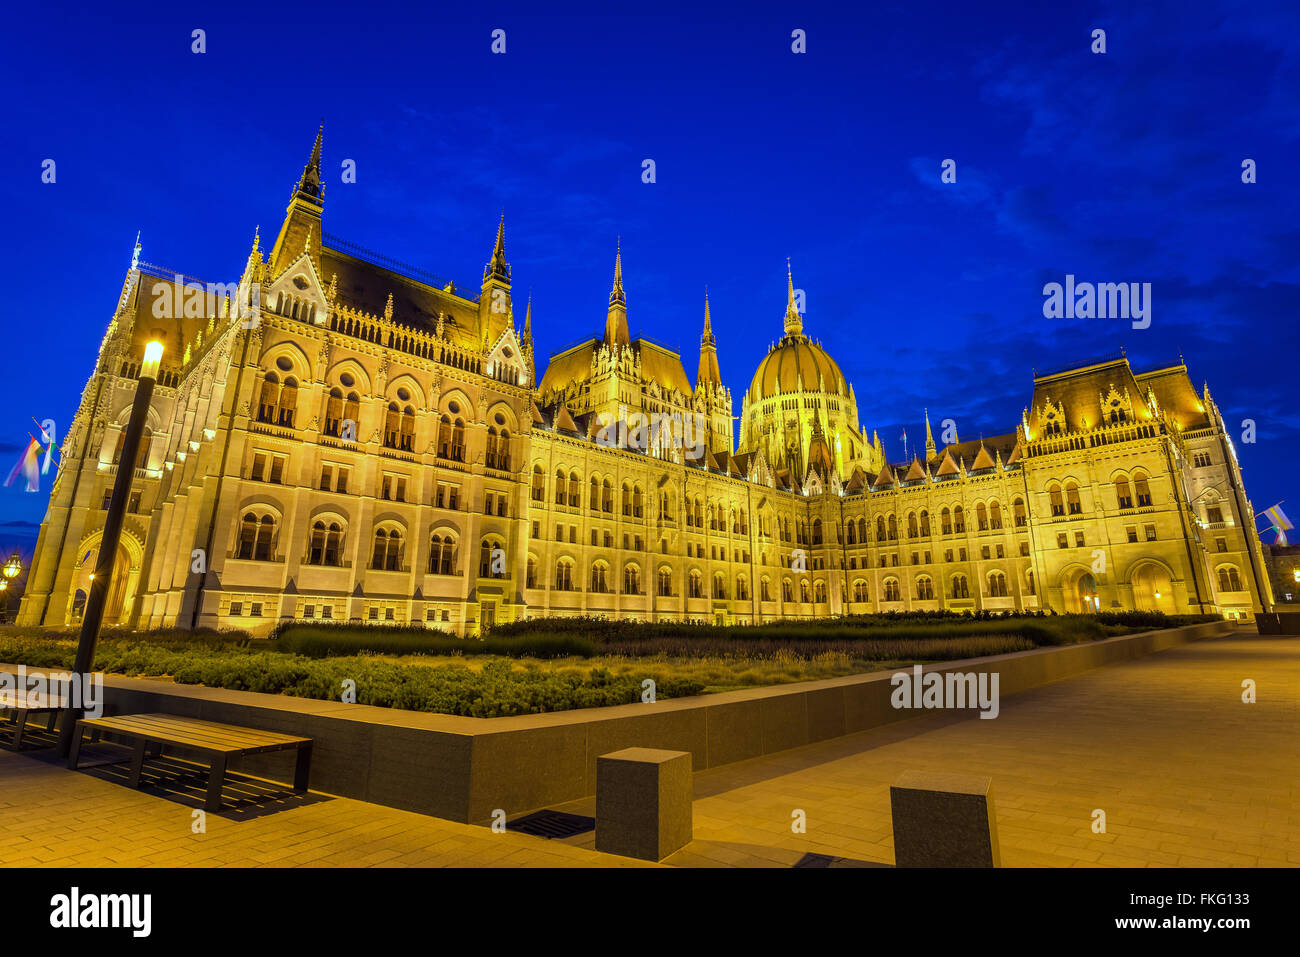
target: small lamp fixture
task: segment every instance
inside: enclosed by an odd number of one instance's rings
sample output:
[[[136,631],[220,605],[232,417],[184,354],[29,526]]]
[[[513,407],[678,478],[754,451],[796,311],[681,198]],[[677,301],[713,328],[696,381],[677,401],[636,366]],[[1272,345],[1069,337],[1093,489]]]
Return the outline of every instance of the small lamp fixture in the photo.
[[[3,567],[2,571],[3,575],[6,580],[11,580],[17,577],[22,571],[22,563],[20,555],[16,550],[10,557]]]
[[[1300,583],[1300,567],[1298,567],[1293,570],[1293,577],[1296,582]]]
[[[141,377],[153,379],[157,378],[164,349],[162,342],[155,340],[146,344],[144,352],[144,359],[141,369]]]

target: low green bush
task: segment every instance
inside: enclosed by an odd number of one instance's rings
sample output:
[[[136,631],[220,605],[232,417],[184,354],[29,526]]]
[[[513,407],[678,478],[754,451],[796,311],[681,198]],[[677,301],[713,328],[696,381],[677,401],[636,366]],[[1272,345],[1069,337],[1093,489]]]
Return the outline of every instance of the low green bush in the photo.
[[[537,634],[511,639],[499,638],[494,633],[484,638],[461,638],[420,627],[400,627],[372,626],[343,623],[333,625],[286,623],[277,627],[271,636],[271,650],[319,658],[369,653],[379,655],[494,655],[548,659],[570,657],[590,657],[597,652],[594,642],[582,636],[572,635]]]

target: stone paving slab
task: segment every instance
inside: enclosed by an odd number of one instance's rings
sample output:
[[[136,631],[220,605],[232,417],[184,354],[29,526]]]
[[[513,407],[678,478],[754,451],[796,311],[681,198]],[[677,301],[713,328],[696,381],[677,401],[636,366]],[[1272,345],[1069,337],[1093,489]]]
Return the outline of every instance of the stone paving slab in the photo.
[[[792,867],[812,854],[847,862],[893,863],[888,787],[904,770],[938,770],[992,776],[1003,866],[1300,866],[1300,639],[1239,634],[1171,649],[1143,659],[1099,669],[1009,697],[995,721],[935,713],[870,731],[694,774],[694,840],[665,863],[701,867]],[[192,805],[15,753],[0,752],[0,866],[452,866],[503,867],[644,866],[642,862],[595,853],[593,832],[560,841],[489,830],[361,802],[318,795],[251,814],[208,814],[206,835],[190,833]],[[1258,704],[1241,703],[1242,681],[1249,677],[1258,685]],[[572,813],[594,815],[594,798],[556,806]],[[806,813],[807,833],[791,833],[792,811]],[[1107,833],[1092,832],[1095,809],[1107,813]]]

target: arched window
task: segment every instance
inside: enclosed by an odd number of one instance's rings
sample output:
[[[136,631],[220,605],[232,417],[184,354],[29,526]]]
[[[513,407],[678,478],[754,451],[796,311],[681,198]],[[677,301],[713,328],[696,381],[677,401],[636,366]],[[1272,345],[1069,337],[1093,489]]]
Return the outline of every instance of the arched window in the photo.
[[[922,575],[916,581],[916,596],[918,600],[933,600],[934,596],[933,583],[932,578]]]
[[[814,583],[814,601],[817,603],[826,603],[826,587],[824,581],[819,580]]]
[[[1034,574],[1032,570],[1026,570],[1027,594],[1031,595],[1035,595],[1035,585]]]
[[[400,439],[401,421],[401,414],[399,408],[395,402],[390,402],[385,412],[385,420],[383,438],[383,445],[388,448],[398,449]]]
[[[566,501],[567,479],[563,469],[557,469],[555,475],[555,504],[560,505],[564,505]]]
[[[914,512],[909,512],[907,517],[908,535],[909,538],[916,538],[919,533],[919,528],[916,515]]]
[[[328,529],[323,521],[319,520],[313,523],[309,540],[309,552],[307,561],[308,565],[326,565],[335,563],[326,561],[326,548]],[[338,529],[336,523],[332,528]]]
[[[137,469],[143,469],[147,468],[152,444],[152,430],[146,427],[142,433],[134,467]],[[124,439],[124,431],[121,438]]]
[[[409,405],[402,409],[400,424],[399,449],[409,452],[413,450],[414,442],[415,412]]]
[[[861,544],[868,544],[868,527],[865,517],[859,518],[859,534],[858,539]]]
[[[1081,504],[1078,485],[1074,482],[1070,482],[1065,486],[1067,510],[1068,514],[1073,515],[1081,514]]]
[[[444,413],[438,420],[438,458],[443,459],[447,459],[451,458],[451,418]]]
[[[760,580],[760,601],[767,602],[771,601],[770,580],[766,575]]]
[[[371,568],[381,570],[400,570],[402,544],[402,536],[400,531],[396,529],[388,530],[380,527],[375,533]]]
[[[465,424],[459,417],[453,421],[451,432],[451,439],[450,458],[454,461],[463,462],[465,459]]]
[[[573,591],[573,577],[572,573],[573,565],[572,561],[568,559],[559,559],[556,564],[555,585],[556,590],[565,591]]]
[[[581,503],[581,481],[578,473],[575,471],[570,474],[568,482],[568,506],[575,508],[579,508]]]
[[[861,603],[869,602],[869,595],[867,582],[860,579],[854,582],[853,590],[854,602]]]
[[[431,537],[428,570],[429,574],[448,575],[455,574],[455,551],[456,541],[451,534],[435,532]]]
[[[930,537],[931,533],[930,518],[927,510],[923,510],[920,514],[920,533],[922,537]]]
[[[699,497],[695,497],[694,504],[695,526],[702,528],[703,526],[703,508],[702,501]]]
[[[854,522],[851,520],[847,523],[846,536],[848,545],[852,545],[856,544],[855,537],[856,527]]]
[[[897,528],[897,522],[895,516],[891,513],[888,517],[888,539],[891,541],[897,540],[898,535]]]
[[[543,471],[540,465],[535,465],[533,471],[531,487],[531,497],[533,501],[540,502],[544,500],[544,490],[545,480]]]
[[[952,530],[951,513],[948,507],[944,507],[941,511],[941,534],[948,535],[952,534]]]
[[[992,501],[989,506],[990,518],[990,525],[992,529],[997,530],[1002,529],[1002,514],[1000,504],[996,501]]]
[[[1021,498],[1016,498],[1013,503],[1013,507],[1014,523],[1016,527],[1025,527],[1027,520],[1027,516],[1024,502]]]
[[[329,436],[336,437],[340,436],[340,427],[343,416],[343,393],[336,387],[331,389],[327,397],[324,418],[324,434]]]
[[[633,516],[639,518],[643,516],[643,503],[642,490],[639,484],[636,484],[633,489]]]
[[[736,583],[735,596],[737,600],[748,600],[750,596],[749,594],[748,581],[744,574],[737,577]]]
[[[885,579],[884,586],[884,601],[889,602],[896,602],[901,601],[901,594],[899,582],[896,578],[892,578]]]
[[[538,587],[537,580],[537,560],[535,556],[529,555],[527,560],[526,579],[526,588],[534,588]]]
[[[1152,498],[1147,478],[1143,475],[1137,473],[1134,477],[1134,488],[1138,507],[1148,507],[1152,505]]]
[[[505,577],[506,571],[504,564],[504,550],[501,542],[488,538],[481,540],[480,549],[479,578],[498,578]]]
[[[724,575],[720,572],[715,572],[714,576],[713,591],[712,599],[716,600],[721,600],[727,598]]]
[[[952,577],[952,597],[964,599],[969,597],[969,591],[967,579],[964,575],[958,574]]]
[[[886,538],[886,526],[884,516],[877,516],[877,523],[876,536],[877,542],[884,542]]]
[[[982,503],[978,503],[976,507],[977,529],[980,531],[985,531],[989,529],[987,511],[986,506]]]
[[[799,582],[800,590],[800,603],[808,603],[810,599],[809,581],[801,579]]]
[[[280,389],[278,376],[272,372],[267,374],[261,386],[258,407],[257,421],[270,424],[275,424],[277,417]]]
[[[697,599],[703,597],[702,588],[702,577],[700,572],[694,569],[690,571],[688,581],[688,597]]]
[[[277,424],[284,427],[293,427],[296,408],[297,394],[297,382],[292,378],[287,378],[280,393],[278,407],[278,417]]]
[[[594,593],[605,593],[609,591],[607,575],[608,571],[606,563],[598,562],[591,567],[591,578],[590,591]]]
[[[1115,483],[1117,500],[1119,509],[1131,509],[1133,506],[1133,502],[1129,480],[1126,476],[1120,476]]]
[[[954,527],[956,533],[961,534],[965,532],[965,525],[963,508],[960,504],[954,507],[953,515]]]
[[[823,542],[823,531],[822,522],[819,518],[813,520],[812,531],[812,545],[821,545]]]
[[[1052,483],[1048,488],[1051,512],[1053,518],[1065,515],[1064,503],[1060,486]]]
[[[658,572],[658,583],[657,594],[662,597],[667,597],[672,595],[672,574],[670,569],[666,568],[661,568]]]
[[[623,591],[627,594],[641,594],[640,581],[640,570],[638,565],[629,564],[624,568]]]
[[[613,510],[613,487],[608,477],[602,481],[602,503],[601,508],[604,513],[612,514]]]
[[[990,597],[1007,597],[1008,594],[1006,576],[1000,571],[993,571],[988,576],[988,593]]]
[[[590,480],[589,503],[589,507],[592,512],[599,512],[601,500],[600,497],[600,482],[597,476],[593,475]]]
[[[256,545],[258,525],[258,518],[251,513],[246,513],[241,520],[237,557],[241,559],[253,559]]]
[[[1238,570],[1235,566],[1225,566],[1218,569],[1219,585],[1219,590],[1226,592],[1238,592],[1243,590],[1240,576]]]
[[[360,401],[358,395],[354,392],[348,394],[344,404],[343,419],[341,426],[340,436],[351,441],[356,441],[359,428],[359,415]]]
[[[789,603],[793,602],[793,590],[791,580],[787,578],[782,580],[782,597],[784,602]]]

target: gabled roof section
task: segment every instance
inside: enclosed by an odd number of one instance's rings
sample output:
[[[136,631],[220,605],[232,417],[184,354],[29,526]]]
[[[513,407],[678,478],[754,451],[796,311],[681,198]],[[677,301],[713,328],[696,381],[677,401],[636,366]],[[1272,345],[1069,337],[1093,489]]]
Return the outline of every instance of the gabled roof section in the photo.
[[[882,488],[894,485],[895,481],[894,475],[891,467],[888,462],[885,462],[881,471],[876,477],[872,485],[872,489]]]
[[[918,458],[914,456],[913,460],[904,480],[909,482],[921,480],[925,478],[926,474]]]
[[[972,471],[977,471],[994,468],[995,463],[986,446],[981,442],[973,463],[971,467]]]

